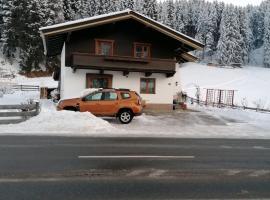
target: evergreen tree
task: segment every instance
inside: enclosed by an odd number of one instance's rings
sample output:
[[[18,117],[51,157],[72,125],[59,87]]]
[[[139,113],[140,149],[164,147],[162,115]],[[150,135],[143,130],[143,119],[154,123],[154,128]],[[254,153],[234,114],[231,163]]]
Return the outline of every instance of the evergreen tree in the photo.
[[[144,0],[142,6],[142,14],[143,14],[155,20],[159,19],[158,18],[157,3],[157,1],[155,0]]]
[[[122,10],[129,9],[134,10],[135,6],[135,1],[133,0],[117,0],[115,3],[116,10],[120,11]]]
[[[218,43],[218,47],[217,55],[218,59],[221,64],[242,63],[243,58],[242,57],[242,53],[241,44],[243,40],[241,35],[240,32],[239,23],[239,19],[237,14],[237,10],[232,6],[227,6],[224,11],[222,16],[221,27],[221,35],[220,39]]]
[[[68,21],[76,19],[76,17],[78,14],[79,8],[82,2],[80,1],[82,0],[63,0],[63,4],[64,16],[65,20]]]
[[[269,3],[266,6],[265,19],[264,23],[265,28],[264,39],[264,66],[270,68],[270,2],[266,2]]]
[[[252,37],[252,33],[250,27],[250,21],[249,21],[247,13],[245,9],[241,9],[240,11],[239,9],[239,23],[240,33],[243,39],[241,45],[241,47],[243,55],[242,54],[243,62],[244,64],[248,64],[249,60],[249,54],[251,50]]]

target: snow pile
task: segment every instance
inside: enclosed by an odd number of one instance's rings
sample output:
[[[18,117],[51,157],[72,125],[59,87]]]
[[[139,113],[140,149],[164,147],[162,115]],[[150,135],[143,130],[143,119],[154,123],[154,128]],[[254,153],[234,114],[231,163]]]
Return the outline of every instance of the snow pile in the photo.
[[[29,102],[31,100],[38,100],[39,98],[39,91],[12,91],[11,93],[5,94],[1,97],[0,95],[0,105],[6,105],[23,104]]]
[[[246,66],[242,68],[238,69],[219,68],[215,67],[210,67],[205,65],[193,63],[187,63],[182,65],[183,66],[180,70],[180,81],[181,81],[183,90],[186,91],[189,96],[195,97],[196,91],[196,86],[199,86],[201,90],[201,99],[205,101],[206,95],[206,89],[221,89],[236,90],[235,97],[235,104],[242,106],[243,102],[247,102],[247,106],[254,107],[258,104],[265,109],[270,108],[270,93],[268,92],[270,87],[270,68],[252,67]]]
[[[0,134],[14,134],[37,135],[48,135],[71,136],[86,136],[90,134],[92,136],[96,133],[107,133],[112,131],[116,132],[115,130],[108,122],[96,117],[90,113],[84,113],[68,111],[56,111],[53,103],[49,101],[42,101],[42,109],[39,115],[19,124],[1,125],[0,128]]]
[[[19,85],[30,85],[44,87],[53,88],[57,88],[58,86],[58,81],[54,81],[52,77],[44,77],[32,78],[28,78],[24,76],[17,74],[15,79],[14,80],[15,83]]]

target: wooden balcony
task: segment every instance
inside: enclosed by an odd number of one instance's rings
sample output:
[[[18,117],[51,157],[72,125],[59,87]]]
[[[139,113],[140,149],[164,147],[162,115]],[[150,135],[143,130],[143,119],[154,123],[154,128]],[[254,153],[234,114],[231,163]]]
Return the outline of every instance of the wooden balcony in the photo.
[[[104,70],[119,71],[123,71],[125,74],[131,72],[143,72],[147,74],[158,73],[165,73],[169,77],[174,75],[175,71],[175,67],[176,61],[172,59],[158,59],[154,58],[148,59],[131,57],[123,56],[106,56],[96,55],[85,53],[72,53],[72,59],[71,66],[74,70],[79,69],[91,69]]]

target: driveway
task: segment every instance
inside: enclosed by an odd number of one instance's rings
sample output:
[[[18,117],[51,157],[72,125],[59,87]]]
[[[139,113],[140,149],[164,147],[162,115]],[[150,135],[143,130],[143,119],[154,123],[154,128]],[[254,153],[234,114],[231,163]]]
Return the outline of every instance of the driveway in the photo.
[[[199,111],[195,111],[191,110],[187,111],[183,111],[179,110],[171,112],[163,113],[148,112],[139,117],[135,117],[131,124],[123,125],[113,119],[105,119],[108,121],[116,128],[124,132],[128,132],[130,137],[132,134],[141,136],[175,137],[188,138],[270,138],[269,131],[270,130],[263,127],[258,124],[253,124],[245,117],[234,117],[233,113],[228,116],[228,111],[222,109],[215,112],[208,112],[203,110]]]

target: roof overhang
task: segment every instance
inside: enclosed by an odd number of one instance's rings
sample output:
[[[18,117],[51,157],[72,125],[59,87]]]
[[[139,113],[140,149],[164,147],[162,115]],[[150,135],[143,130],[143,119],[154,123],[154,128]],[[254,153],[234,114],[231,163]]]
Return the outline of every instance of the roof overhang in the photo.
[[[188,46],[193,50],[202,50],[205,45],[196,40],[171,28],[152,19],[136,12],[128,9],[123,11],[106,14],[74,21],[68,22],[63,23],[41,28],[39,29],[40,31],[44,46],[44,53],[47,55],[56,54],[60,52],[56,52],[50,53],[51,48],[48,48],[51,42],[56,41],[59,47],[59,43],[63,45],[63,41],[66,37],[68,33],[84,29],[102,25],[124,20],[129,19],[133,19],[166,35]]]

